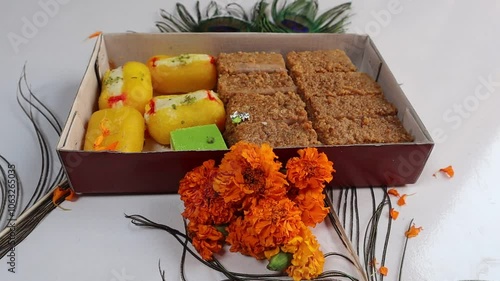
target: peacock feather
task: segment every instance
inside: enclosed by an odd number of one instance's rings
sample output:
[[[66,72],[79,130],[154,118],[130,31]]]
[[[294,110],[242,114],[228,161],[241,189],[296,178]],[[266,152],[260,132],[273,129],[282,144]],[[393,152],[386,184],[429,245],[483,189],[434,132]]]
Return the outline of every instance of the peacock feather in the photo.
[[[177,2],[175,13],[171,14],[162,9],[161,8],[160,15],[163,19],[162,21],[157,21],[156,25],[161,32],[247,32],[252,31],[252,24],[249,17],[243,8],[238,3],[231,3],[223,7],[222,7],[214,1],[211,1],[206,8],[203,16],[200,8],[199,1],[197,1],[195,9],[196,11],[196,19],[191,15],[183,4]]]
[[[273,25],[267,25],[271,27],[271,29],[265,32],[285,32],[308,33],[343,33],[349,17],[348,11],[350,10],[351,3],[349,2],[333,7],[322,14],[318,16],[318,4],[317,0],[297,0],[290,3],[284,2],[279,8],[278,4],[279,0],[273,0],[271,7],[271,14]]]
[[[177,2],[175,13],[171,14],[162,9],[160,14],[163,20],[155,23],[161,32],[262,32],[285,33],[343,33],[348,22],[351,3],[347,2],[336,6],[323,13],[318,16],[318,4],[317,0],[298,0],[288,3],[285,1],[273,0],[271,4],[265,0],[261,0],[254,5],[253,10],[248,13],[244,10],[242,6],[236,3],[231,3],[222,7],[214,1],[211,1],[206,8],[203,17],[200,9],[199,2],[196,3],[196,19],[189,13],[183,4]]]

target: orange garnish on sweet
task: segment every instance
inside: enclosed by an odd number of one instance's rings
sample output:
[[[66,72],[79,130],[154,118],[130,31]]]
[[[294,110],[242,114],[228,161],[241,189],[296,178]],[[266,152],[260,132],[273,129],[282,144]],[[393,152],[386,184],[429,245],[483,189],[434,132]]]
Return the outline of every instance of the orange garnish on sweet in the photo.
[[[120,142],[116,141],[106,147],[106,150],[115,150],[118,145],[118,143]]]
[[[100,146],[103,142],[105,137],[109,136],[110,132],[108,128],[107,128],[104,123],[108,120],[107,119],[103,119],[100,123],[99,128],[100,126],[101,134],[96,139],[93,144],[94,150],[97,151],[112,151],[116,150],[117,147],[119,142],[117,141],[114,142],[107,146]]]
[[[110,133],[109,129],[106,126],[105,128],[104,122],[108,120],[107,119],[103,119],[100,123],[100,125],[99,125],[103,136],[108,136]]]
[[[399,214],[400,213],[393,208],[391,208],[390,211],[390,217],[394,220],[396,220],[398,218]]]
[[[409,238],[412,238],[418,236],[421,230],[423,230],[423,228],[421,227],[415,227],[415,224],[413,224],[410,228],[410,229],[405,232],[405,236]]]
[[[379,270],[380,274],[382,274],[383,276],[387,276],[388,272],[388,268],[384,266],[382,266],[382,268],[381,266]]]
[[[398,191],[394,188],[392,188],[387,191],[388,194],[393,196],[400,197],[400,195]]]

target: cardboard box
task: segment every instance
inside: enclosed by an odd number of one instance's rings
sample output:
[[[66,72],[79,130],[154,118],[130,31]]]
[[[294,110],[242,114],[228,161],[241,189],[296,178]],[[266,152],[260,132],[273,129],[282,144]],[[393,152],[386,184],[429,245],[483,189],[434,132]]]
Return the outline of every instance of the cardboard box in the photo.
[[[92,112],[96,110],[102,75],[113,65],[121,65],[130,60],[146,62],[149,57],[159,54],[205,53],[216,56],[221,52],[254,51],[272,51],[284,54],[293,50],[297,51],[329,49],[343,49],[360,71],[368,73],[381,85],[387,99],[399,109],[398,117],[408,131],[416,140],[411,143],[348,145],[318,147],[320,151],[324,151],[335,164],[336,173],[332,185],[338,187],[354,186],[359,187],[388,185],[397,186],[415,183],[420,175],[434,145],[432,139],[402,91],[393,75],[369,37],[364,35],[344,34],[274,34],[252,33],[191,33],[149,34],[127,33],[127,34],[102,34],[97,41],[58,145],[57,150],[72,187],[76,192],[91,194],[120,193],[176,193],[179,181],[185,173],[209,159],[220,160],[226,151],[179,152],[161,151],[134,153],[102,152],[90,152],[82,151],[86,126]],[[283,163],[290,157],[296,156],[297,148],[276,148],[275,152]]]

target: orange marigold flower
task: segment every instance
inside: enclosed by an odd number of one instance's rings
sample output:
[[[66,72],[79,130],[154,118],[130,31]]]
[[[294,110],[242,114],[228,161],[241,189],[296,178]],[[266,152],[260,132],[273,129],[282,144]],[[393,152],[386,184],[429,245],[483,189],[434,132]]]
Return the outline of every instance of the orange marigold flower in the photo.
[[[229,222],[234,219],[235,208],[233,204],[227,203],[224,200],[213,188],[213,180],[217,173],[214,160],[208,160],[198,167],[187,173],[180,183],[178,192],[181,196],[181,200],[184,201],[185,211],[181,214],[188,220],[201,224],[224,224]]]
[[[318,189],[323,188],[326,183],[330,182],[333,178],[332,172],[336,172],[333,167],[333,162],[329,161],[325,153],[319,153],[316,148],[306,148],[298,150],[299,157],[294,157],[288,160],[286,165],[287,173],[287,177],[290,183],[293,183],[294,186],[299,189],[309,188]]]
[[[405,236],[409,238],[412,238],[418,236],[421,230],[423,230],[423,228],[421,227],[415,227],[415,224],[413,224],[410,228],[410,229],[405,232]]]
[[[239,252],[242,254],[252,256],[258,259],[264,259],[265,257],[264,253],[269,250],[259,243],[260,241],[254,230],[249,227],[243,217],[239,217],[228,226],[229,235],[226,238],[226,242],[231,245],[230,250],[232,252]]]
[[[286,243],[292,238],[298,235],[300,230],[304,225],[301,219],[301,212],[296,205],[286,197],[279,200],[268,198],[261,199],[256,205],[252,205],[245,213],[243,218],[239,218],[229,225],[229,234],[226,240],[231,246],[231,251],[239,251],[244,254],[252,256],[258,259],[265,258],[265,251],[273,250],[278,247]]]
[[[408,195],[406,194],[402,194],[404,195],[401,195],[397,202],[397,203],[399,206],[403,206],[406,205],[406,198]]]
[[[224,235],[220,232],[214,227],[210,225],[198,224],[191,221],[188,224],[188,230],[189,234],[192,239],[192,244],[204,260],[212,260],[214,253],[218,253],[221,249],[225,239]]]
[[[396,220],[398,218],[399,214],[400,213],[393,208],[391,208],[390,211],[390,217],[394,220]]]
[[[303,189],[291,200],[297,204],[297,205],[302,212],[302,220],[306,226],[315,227],[317,223],[322,222],[329,212],[329,208],[325,206],[324,202],[325,196],[323,193],[308,189]]]
[[[264,143],[260,146],[244,142],[239,142],[232,146],[230,152],[226,153],[219,167],[218,174],[214,181],[214,189],[224,198],[225,202],[234,202],[240,204],[245,208],[262,198],[272,198],[277,200],[285,196],[287,182],[284,175],[279,171],[282,163],[275,161],[277,157],[270,146]]]
[[[395,197],[400,197],[400,195],[398,191],[394,188],[389,189],[387,192],[389,195],[397,196]]]
[[[381,266],[379,270],[380,274],[384,275],[382,276],[387,276],[388,272],[388,268],[384,266]]]
[[[312,279],[322,274],[325,261],[322,251],[320,249],[320,245],[310,229],[305,226],[301,227],[300,234],[292,239],[280,249],[285,252],[292,253],[293,257],[290,265],[286,270],[289,276],[293,278],[295,281]]]

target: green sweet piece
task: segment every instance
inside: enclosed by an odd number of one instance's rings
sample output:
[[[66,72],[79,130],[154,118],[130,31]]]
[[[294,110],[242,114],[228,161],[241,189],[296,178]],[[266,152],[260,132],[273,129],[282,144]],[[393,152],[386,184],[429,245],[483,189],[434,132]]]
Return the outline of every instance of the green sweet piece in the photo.
[[[170,135],[171,139],[170,143],[173,150],[180,151],[188,151],[211,150],[223,150],[228,149],[221,134],[218,128],[214,123],[209,125],[205,125],[186,128],[179,129],[172,131]]]

